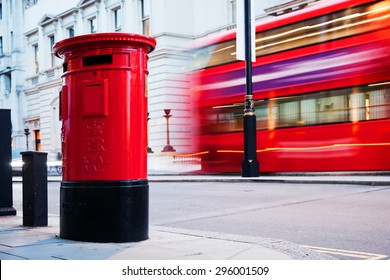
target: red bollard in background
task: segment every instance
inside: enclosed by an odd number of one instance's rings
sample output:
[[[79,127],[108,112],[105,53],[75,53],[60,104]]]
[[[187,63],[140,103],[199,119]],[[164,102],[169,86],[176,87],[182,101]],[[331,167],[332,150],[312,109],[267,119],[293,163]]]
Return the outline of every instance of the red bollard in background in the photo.
[[[156,44],[153,38],[134,34],[118,33],[97,33],[66,39],[55,44],[53,49],[57,56],[64,58],[63,68],[60,118],[62,121],[63,180],[61,184],[60,233],[61,238],[86,241],[107,242],[123,242],[144,240],[148,238],[148,192],[147,169],[147,54],[153,50]]]

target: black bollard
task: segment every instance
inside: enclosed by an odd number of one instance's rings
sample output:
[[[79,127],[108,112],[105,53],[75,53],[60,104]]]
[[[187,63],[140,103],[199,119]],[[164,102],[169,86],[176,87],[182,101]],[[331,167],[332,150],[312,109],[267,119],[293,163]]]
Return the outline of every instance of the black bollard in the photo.
[[[47,153],[27,151],[29,152],[21,152],[24,164],[23,165],[23,226],[48,226],[48,215],[47,174]]]
[[[16,211],[13,207],[12,180],[12,176],[11,159],[12,161],[11,152],[11,114],[9,109],[0,109],[0,216],[16,215]]]

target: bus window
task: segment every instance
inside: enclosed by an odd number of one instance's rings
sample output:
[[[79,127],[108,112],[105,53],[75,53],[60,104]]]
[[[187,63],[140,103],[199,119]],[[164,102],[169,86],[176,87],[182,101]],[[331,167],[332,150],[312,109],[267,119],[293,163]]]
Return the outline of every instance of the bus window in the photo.
[[[285,26],[256,34],[256,56],[260,56],[316,44],[343,38],[368,32],[381,28],[381,21],[388,19],[390,17],[389,13],[390,7],[387,5],[368,4],[363,6],[350,8],[345,10]]]
[[[256,56],[262,56],[289,50],[336,40],[376,30],[382,28],[382,22],[390,19],[390,10],[389,1],[382,1],[382,6],[378,3],[355,7],[303,21],[261,32],[256,34]],[[235,39],[219,43],[195,50],[194,61],[194,70],[230,63],[236,61],[236,50]]]

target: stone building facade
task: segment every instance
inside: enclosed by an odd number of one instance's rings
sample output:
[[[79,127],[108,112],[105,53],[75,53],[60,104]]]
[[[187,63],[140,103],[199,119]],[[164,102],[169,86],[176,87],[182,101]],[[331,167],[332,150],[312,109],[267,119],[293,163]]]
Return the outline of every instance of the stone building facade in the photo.
[[[8,108],[12,109],[13,141],[13,150],[18,151],[27,149],[49,152],[49,160],[56,160],[61,150],[59,112],[59,94],[62,70],[61,60],[52,54],[52,47],[57,41],[74,36],[99,32],[117,32],[138,33],[153,36],[157,41],[157,48],[149,57],[149,146],[158,155],[166,144],[166,120],[164,116],[164,109],[171,109],[170,128],[170,141],[178,153],[184,151],[191,145],[190,133],[191,107],[191,98],[189,94],[189,82],[186,74],[189,69],[192,54],[188,50],[198,41],[210,36],[235,28],[236,19],[235,15],[237,0],[71,0],[63,1],[41,0],[0,0],[0,108]],[[254,10],[258,21],[270,16],[264,11],[272,6],[271,13],[279,13],[278,7],[296,6],[303,2],[313,2],[313,0],[299,0],[289,1],[277,0],[255,1]]]

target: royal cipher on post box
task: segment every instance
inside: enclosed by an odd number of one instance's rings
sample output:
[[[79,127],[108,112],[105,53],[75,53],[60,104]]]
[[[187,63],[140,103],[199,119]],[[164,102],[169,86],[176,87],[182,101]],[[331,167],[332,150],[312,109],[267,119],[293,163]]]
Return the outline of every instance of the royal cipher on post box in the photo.
[[[147,81],[148,71],[147,67],[148,53],[154,49],[156,42],[153,38],[136,34],[118,33],[97,33],[69,38],[55,44],[53,50],[58,57],[63,58],[63,83],[60,95],[62,128],[63,178],[60,195],[60,237],[66,239],[101,242],[123,242],[144,240],[148,238],[148,206],[147,155],[147,96],[148,92]]]

